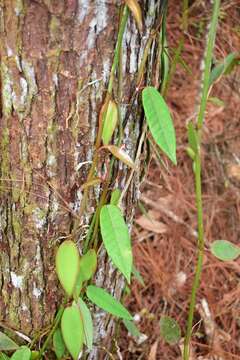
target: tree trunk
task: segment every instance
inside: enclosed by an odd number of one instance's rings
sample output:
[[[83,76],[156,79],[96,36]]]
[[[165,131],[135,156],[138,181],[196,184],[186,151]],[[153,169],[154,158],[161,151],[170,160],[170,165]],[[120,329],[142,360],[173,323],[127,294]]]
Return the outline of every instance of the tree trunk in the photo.
[[[0,0],[1,62],[1,124],[0,128],[1,150],[1,203],[0,242],[1,248],[0,309],[1,323],[31,336],[50,324],[63,296],[55,274],[55,258],[56,246],[72,233],[82,198],[81,186],[86,180],[92,158],[98,126],[98,118],[107,88],[118,30],[120,1],[108,0]],[[154,0],[141,1],[145,27],[143,34],[139,34],[132,16],[129,17],[123,43],[123,95],[120,105],[125,122],[123,143],[128,154],[134,159],[141,127],[141,111],[136,102],[132,110],[134,117],[129,114],[127,105],[134,91],[136,73],[143,55],[144,48],[159,11],[160,4]],[[96,277],[96,283],[120,297],[123,281],[108,261],[102,249]],[[82,219],[77,241],[80,249],[101,192],[101,187],[91,188],[87,209]],[[100,311],[95,320],[95,343],[100,344],[102,338],[111,333],[113,324]],[[137,171],[124,200],[127,220],[131,221],[133,207],[137,197],[139,175]],[[123,190],[129,172],[128,168],[118,163],[117,186]],[[155,47],[153,42],[149,64],[153,63]],[[96,349],[90,358],[98,358]]]

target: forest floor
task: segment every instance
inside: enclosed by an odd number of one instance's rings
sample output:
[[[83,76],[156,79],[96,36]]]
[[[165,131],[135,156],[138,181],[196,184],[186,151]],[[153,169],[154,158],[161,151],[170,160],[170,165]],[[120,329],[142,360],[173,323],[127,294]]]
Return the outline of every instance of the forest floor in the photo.
[[[158,157],[153,153],[147,176],[141,188],[141,202],[147,210],[152,222],[138,210],[133,231],[135,264],[144,279],[145,286],[134,280],[129,295],[125,295],[125,303],[135,316],[136,324],[143,336],[134,339],[121,328],[120,352],[123,359],[166,360],[181,360],[182,342],[173,346],[164,343],[159,334],[159,320],[162,315],[171,316],[179,322],[183,335],[185,331],[191,289],[196,261],[196,234],[197,224],[192,163],[186,152],[187,140],[186,122],[190,119],[194,119],[200,91],[200,65],[205,44],[205,27],[210,15],[209,7],[204,7],[202,1],[195,1],[189,12],[189,26],[182,57],[188,69],[178,64],[166,99],[172,113],[177,135],[177,154],[178,164],[175,168],[163,158],[163,164],[159,162]],[[222,262],[211,255],[209,246],[213,240],[224,239],[239,244],[240,237],[240,68],[227,77],[223,78],[214,86],[211,96],[222,100],[208,103],[203,135],[202,158],[202,178],[206,248],[201,285],[198,293],[191,344],[192,348],[191,360],[217,360],[240,359],[240,259],[233,262]],[[222,1],[215,53],[216,60],[221,60],[229,53],[240,49],[240,1]],[[177,48],[181,32],[181,1],[170,0],[167,33],[170,53]]]

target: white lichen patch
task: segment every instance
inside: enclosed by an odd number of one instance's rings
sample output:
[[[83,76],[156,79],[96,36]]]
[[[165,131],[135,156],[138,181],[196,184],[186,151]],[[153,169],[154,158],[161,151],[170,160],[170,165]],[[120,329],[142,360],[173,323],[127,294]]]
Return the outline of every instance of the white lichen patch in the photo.
[[[88,15],[90,7],[89,0],[78,0],[78,9],[76,18],[79,23],[82,23],[86,16]]]
[[[45,212],[41,209],[37,207],[33,210],[32,217],[34,222],[37,229],[41,229],[45,226],[46,222],[46,216]]]
[[[7,56],[9,57],[13,56],[13,51],[8,45],[7,47]]]
[[[93,48],[95,44],[96,36],[95,28],[96,28],[97,23],[97,19],[94,17],[91,21],[89,25],[90,30],[89,31],[87,39],[87,43],[88,47],[89,50]]]
[[[22,311],[28,311],[28,308],[24,302],[21,307],[22,309]]]
[[[3,113],[5,116],[9,116],[11,114],[12,108],[12,82],[9,71],[6,65],[5,65],[3,61],[1,65],[2,81],[2,97]]]
[[[21,12],[22,14],[23,8],[23,4],[22,0],[15,0],[15,6],[14,11],[15,9],[15,14],[18,16],[20,16]]]
[[[42,289],[37,287],[34,281],[33,288],[33,296],[37,298],[37,299],[40,298],[41,295],[43,291]]]
[[[22,60],[22,68],[25,75],[25,77],[27,81],[29,89],[28,93],[30,98],[35,95],[36,95],[38,90],[36,82],[35,73],[34,67],[28,62],[24,60]]]
[[[56,155],[50,154],[47,159],[47,165],[50,166],[55,166],[57,164],[57,160],[55,156]]]
[[[16,112],[18,113],[24,111],[25,104],[27,100],[28,89],[28,85],[26,80],[22,77],[20,79],[21,94],[19,95],[16,94],[15,91],[12,91],[12,98],[13,106]]]
[[[110,59],[105,58],[103,64],[103,69],[102,76],[104,83],[107,83],[108,79],[109,81],[110,67]]]
[[[97,22],[97,34],[99,33],[107,26],[108,14],[106,2],[105,2],[101,0],[96,0],[95,10],[95,14]]]
[[[23,276],[21,275],[17,275],[16,273],[12,272],[10,273],[11,277],[11,280],[13,287],[20,289],[22,288],[23,278]]]
[[[58,87],[58,75],[59,74],[55,73],[52,75],[52,79],[55,86]]]

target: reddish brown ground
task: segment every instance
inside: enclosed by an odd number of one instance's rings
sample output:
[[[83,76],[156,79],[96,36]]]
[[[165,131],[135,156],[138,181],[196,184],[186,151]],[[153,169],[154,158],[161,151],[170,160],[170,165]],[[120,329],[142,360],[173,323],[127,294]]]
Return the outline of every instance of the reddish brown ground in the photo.
[[[142,187],[142,202],[154,220],[153,231],[149,231],[139,210],[133,232],[135,263],[144,278],[145,286],[141,286],[136,280],[132,283],[130,296],[126,296],[126,303],[133,314],[140,314],[139,328],[148,338],[140,345],[122,329],[120,347],[122,359],[173,360],[181,358],[181,345],[169,346],[159,337],[159,318],[164,314],[174,317],[179,323],[184,334],[196,259],[196,239],[193,235],[197,225],[192,164],[185,151],[187,140],[186,123],[189,118],[194,117],[199,92],[200,64],[203,50],[205,25],[210,13],[208,8],[204,8],[201,4],[191,9],[189,30],[185,40],[185,49],[182,57],[191,71],[191,75],[179,65],[168,93],[167,101],[172,111],[177,134],[177,149],[178,166],[174,167],[164,158],[165,167],[159,163],[155,154],[153,154],[147,177]],[[225,239],[239,244],[240,235],[240,68],[215,85],[211,95],[219,98],[224,102],[224,106],[208,105],[203,137],[202,156],[203,171],[202,175],[206,250],[201,286],[198,293],[197,306],[195,313],[192,341],[192,360],[240,359],[240,260],[224,263],[214,258],[209,251],[209,246],[215,239]],[[215,55],[217,59],[221,59],[229,53],[240,49],[240,1],[222,1],[221,19],[218,31]],[[181,31],[179,26],[181,9],[178,1],[171,0],[168,19],[168,37],[170,50],[177,47]],[[206,314],[201,302],[205,298],[210,314]],[[204,2],[194,1],[199,4]]]

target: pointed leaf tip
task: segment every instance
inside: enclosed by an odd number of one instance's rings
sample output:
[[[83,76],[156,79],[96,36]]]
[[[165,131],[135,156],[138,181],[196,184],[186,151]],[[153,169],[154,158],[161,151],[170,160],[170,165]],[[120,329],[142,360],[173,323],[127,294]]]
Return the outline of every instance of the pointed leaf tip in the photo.
[[[113,315],[114,315],[123,319],[132,320],[132,317],[125,307],[118,301],[103,289],[92,285],[91,285],[87,287],[87,296],[89,299],[91,301],[100,308],[108,312]]]
[[[109,151],[117,158],[131,168],[135,170],[136,170],[136,166],[135,164],[128,154],[121,148],[114,145],[108,145],[101,148],[106,149]]]
[[[125,0],[125,1],[127,5],[131,11],[136,22],[139,30],[141,32],[143,28],[142,13],[141,8],[137,0]]]

